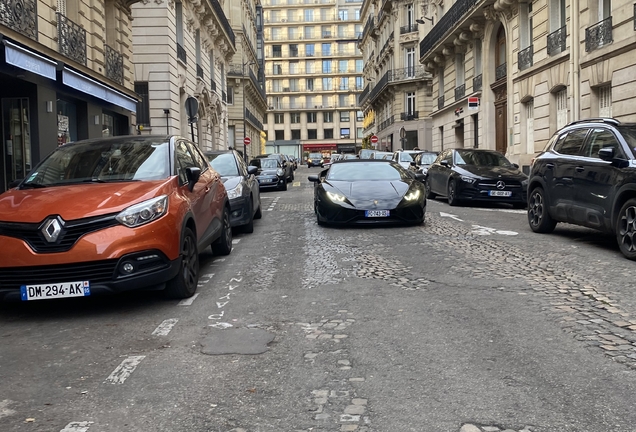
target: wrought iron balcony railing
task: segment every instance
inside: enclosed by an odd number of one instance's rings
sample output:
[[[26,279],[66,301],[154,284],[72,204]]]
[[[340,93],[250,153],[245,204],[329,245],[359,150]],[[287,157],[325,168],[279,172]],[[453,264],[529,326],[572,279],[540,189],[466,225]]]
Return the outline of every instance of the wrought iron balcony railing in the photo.
[[[367,85],[358,96],[358,105],[362,105],[362,104],[369,94],[370,88],[370,84],[367,84]]]
[[[185,48],[179,43],[177,41],[177,59],[181,61],[185,64],[187,64],[187,56]]]
[[[411,79],[417,78],[421,78],[425,77],[426,73],[423,65],[419,65],[389,71],[389,82],[398,82]]]
[[[227,102],[227,93],[224,91],[222,91],[222,100],[223,102]]]
[[[455,87],[455,99],[456,101],[464,97],[465,95],[465,84],[458,85],[460,86]]]
[[[613,42],[612,33],[612,18],[611,16],[590,27],[585,30],[585,47],[587,53]]]
[[[400,27],[400,34],[405,34],[418,31],[418,24],[416,23],[414,24],[412,24],[405,26]]]
[[[255,126],[260,130],[263,130],[263,125],[261,121],[253,114],[251,113],[249,109],[245,108],[245,119],[252,123]]]
[[[124,80],[123,71],[123,55],[112,48],[108,45],[104,46],[105,57],[105,61],[106,77],[119,84],[123,85]]]
[[[363,39],[374,29],[375,25],[375,18],[374,16],[370,16],[367,20],[362,35],[362,39]]]
[[[507,73],[507,65],[508,64],[504,63],[496,67],[495,72],[495,79],[496,81],[506,77]]]
[[[408,121],[415,120],[419,118],[419,112],[417,111],[412,111],[410,112],[402,112],[400,116],[402,121]]]
[[[559,29],[551,33],[547,37],[547,52],[549,56],[553,56],[565,51],[566,47],[567,28],[564,26]]]
[[[533,64],[533,45],[531,45],[526,48],[518,52],[518,66],[519,70],[524,70],[530,68]]]
[[[479,75],[473,78],[473,92],[478,91],[482,89],[482,74],[479,74]]]
[[[211,4],[213,9],[216,14],[219,21],[221,25],[227,34],[233,46],[235,46],[235,35],[221,5],[218,0],[208,0]]]
[[[258,91],[263,99],[264,100],[266,100],[266,94],[265,90],[261,84],[261,83],[257,78],[253,71],[250,69],[248,69],[250,79],[255,87]]]
[[[38,40],[37,13],[37,0],[3,0],[0,4],[0,24],[12,29],[21,34],[37,41]]]
[[[444,96],[442,95],[443,96],[439,96],[437,101],[438,103],[438,110],[440,110],[444,108],[445,101],[444,100]]]
[[[87,61],[86,31],[77,24],[70,20],[65,16],[60,13],[57,13],[58,25],[58,48],[60,53],[69,58],[83,65],[86,65]]]
[[[389,79],[390,71],[387,71],[370,92],[369,97],[373,101],[377,95],[388,85]]]
[[[203,69],[201,65],[197,64],[196,67],[196,76],[199,78],[203,79],[204,77],[204,73]]]
[[[392,114],[392,116],[382,122],[378,125],[378,132],[383,130],[385,129],[394,123],[394,117]]]
[[[426,56],[446,35],[455,30],[455,27],[458,22],[463,19],[465,15],[474,8],[478,0],[457,0],[441,18],[439,21],[424,38],[420,43],[420,57]]]

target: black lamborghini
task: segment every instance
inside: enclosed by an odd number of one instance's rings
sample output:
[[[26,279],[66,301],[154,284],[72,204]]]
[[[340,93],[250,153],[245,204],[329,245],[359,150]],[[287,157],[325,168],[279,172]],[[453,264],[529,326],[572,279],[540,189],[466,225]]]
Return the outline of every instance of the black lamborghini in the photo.
[[[335,161],[329,169],[323,171],[318,175],[312,175],[307,178],[314,183],[314,209],[318,224],[419,224],[424,223],[426,206],[425,189],[423,183],[417,178],[422,174],[412,174],[393,161],[369,159],[354,159]]]

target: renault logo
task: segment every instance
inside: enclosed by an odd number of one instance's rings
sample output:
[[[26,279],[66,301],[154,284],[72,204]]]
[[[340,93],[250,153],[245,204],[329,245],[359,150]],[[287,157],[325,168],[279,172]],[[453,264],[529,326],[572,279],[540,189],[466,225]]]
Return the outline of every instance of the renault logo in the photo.
[[[41,229],[42,234],[49,243],[53,243],[57,241],[60,234],[61,234],[64,222],[58,217],[54,218],[46,220]]]
[[[497,181],[496,185],[497,189],[502,190],[506,188],[505,182],[501,181]]]

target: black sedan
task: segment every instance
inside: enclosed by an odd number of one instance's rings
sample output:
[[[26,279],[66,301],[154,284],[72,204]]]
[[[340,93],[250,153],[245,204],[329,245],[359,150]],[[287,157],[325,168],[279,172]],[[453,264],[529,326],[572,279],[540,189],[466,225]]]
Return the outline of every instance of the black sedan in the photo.
[[[340,160],[333,163],[329,169],[323,171],[318,175],[312,175],[307,178],[314,183],[314,208],[318,224],[328,223],[333,224],[422,224],[425,218],[426,202],[424,185],[414,175],[392,161],[368,159],[355,159],[353,160]]]
[[[437,159],[438,153],[434,152],[424,151],[415,156],[408,169],[414,173],[419,172],[426,175],[431,164]]]
[[[260,189],[274,189],[286,191],[287,189],[287,178],[285,170],[279,160],[275,158],[265,158],[257,157],[250,162],[250,166],[254,166],[257,167],[257,172],[256,176]]]
[[[242,157],[235,150],[228,150],[226,151],[216,151],[206,152],[205,154],[213,169],[219,173],[226,189],[230,203],[231,210],[230,221],[232,227],[241,227],[245,233],[253,233],[253,221],[262,217],[260,193],[260,188],[255,176],[258,170],[257,167],[246,165]]]
[[[455,206],[467,201],[475,202],[479,201],[486,202],[509,203],[518,208],[524,208],[527,200],[527,185],[528,177],[520,171],[519,167],[506,159],[504,155],[496,151],[477,149],[449,149],[442,152],[428,169],[425,182],[426,186],[427,198],[432,199],[438,195],[446,196],[449,204]]]

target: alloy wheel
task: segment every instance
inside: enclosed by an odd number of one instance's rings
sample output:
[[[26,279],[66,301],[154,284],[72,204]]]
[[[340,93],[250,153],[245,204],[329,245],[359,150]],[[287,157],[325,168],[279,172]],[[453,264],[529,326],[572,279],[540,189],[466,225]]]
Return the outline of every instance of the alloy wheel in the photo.
[[[195,244],[194,243],[194,238],[190,236],[186,236],[184,239],[182,249],[182,256],[183,276],[185,285],[191,289],[197,285],[198,281],[198,258]]]
[[[528,210],[528,214],[530,222],[533,226],[538,227],[541,223],[544,214],[545,208],[542,194],[536,190],[532,195],[529,203]]]
[[[628,252],[636,252],[635,236],[636,234],[636,206],[630,206],[625,208],[623,213],[621,214],[619,222],[619,238],[623,249],[624,249]]]

